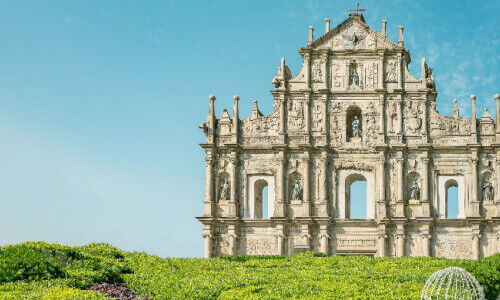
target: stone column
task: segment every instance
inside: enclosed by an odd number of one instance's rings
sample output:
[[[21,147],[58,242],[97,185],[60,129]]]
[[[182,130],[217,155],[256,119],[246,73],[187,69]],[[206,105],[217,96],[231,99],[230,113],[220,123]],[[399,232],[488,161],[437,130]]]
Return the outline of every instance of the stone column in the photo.
[[[378,167],[379,173],[378,171],[379,179],[379,191],[378,206],[377,213],[378,211],[377,219],[382,219],[387,217],[386,202],[385,190],[386,186],[385,179],[385,153],[381,152],[379,155]],[[384,229],[384,233],[385,235],[385,231]]]
[[[328,212],[327,191],[328,185],[326,173],[327,171],[327,154],[328,156],[327,150],[323,150],[321,154],[319,165],[320,176],[319,177],[319,186],[320,186],[319,190],[318,217],[328,217]]]
[[[327,134],[327,120],[328,116],[327,107],[328,99],[328,95],[324,94],[322,98],[322,116],[323,114],[322,123],[322,134],[325,135]]]
[[[403,86],[402,83],[403,78],[402,55],[403,54],[399,53],[397,55],[397,89],[402,90]]]
[[[397,159],[397,194],[396,213],[396,217],[404,217],[404,164],[404,160],[402,156],[402,153],[400,153],[398,158]]]
[[[228,239],[229,249],[230,255],[236,255],[238,250],[237,247],[237,240],[238,238],[236,232],[236,226],[233,224],[229,224],[228,227],[228,233],[227,237]]]
[[[215,120],[214,103],[216,99],[217,98],[213,95],[210,95],[209,98],[210,102],[209,109],[208,121],[209,133],[209,138],[208,143],[215,143]]]
[[[385,257],[387,256],[386,249],[386,243],[387,235],[384,233],[380,233],[377,235],[378,241],[378,251],[377,256],[380,257]]]
[[[304,186],[303,189],[303,197],[302,216],[305,217],[309,217],[310,215],[310,208],[311,204],[310,199],[310,169],[309,152],[307,151],[305,152],[305,156],[303,159],[303,175],[302,173]]]
[[[379,98],[379,135],[383,136],[382,137],[382,142],[384,142],[384,139],[383,139],[385,131],[385,107],[385,96],[382,94],[380,94]]]
[[[499,100],[500,102],[500,96],[499,94],[495,94],[495,99],[496,107],[495,116],[496,138],[496,142],[499,143],[500,141],[500,105]]]
[[[397,102],[397,107],[398,125],[397,132],[398,134],[402,134],[403,130],[403,118],[402,107],[403,103],[402,99],[399,99]]]
[[[421,134],[426,137],[424,137],[424,141],[426,144],[427,140],[427,124],[428,120],[427,115],[427,101],[424,100],[423,104],[423,112],[422,119]]]
[[[237,203],[239,203],[238,198],[238,186],[237,182],[238,178],[237,174],[238,172],[238,161],[237,154],[233,152],[231,159],[231,169],[230,190],[230,194],[229,213],[228,217],[237,217]]]
[[[236,145],[238,143],[239,127],[239,110],[238,106],[239,96],[235,95],[233,97],[233,118],[232,123],[233,121],[232,127],[232,131],[234,135],[234,140]]]
[[[304,108],[305,120],[304,118],[305,124],[305,129],[307,134],[309,135],[311,131],[311,118],[310,109],[311,103],[310,98],[310,94],[309,92],[305,92],[304,94],[305,98]]]
[[[274,213],[274,217],[281,217],[281,218],[285,216],[285,201],[286,203],[285,194],[285,190],[286,186],[285,179],[285,166],[286,162],[284,157],[282,157],[278,160],[277,179],[277,193],[276,197],[277,201],[276,201]]]
[[[280,255],[285,255],[285,241],[286,237],[284,233],[284,228],[283,224],[277,224],[276,228],[277,232],[275,236],[276,237],[277,247],[277,253]]]
[[[496,196],[495,206],[496,208],[496,212],[495,216],[498,217],[500,217],[500,159],[498,158],[495,160],[496,164],[495,168],[496,176],[495,180],[496,184],[494,186],[496,190],[494,191]]]
[[[279,98],[279,113],[280,117],[279,122],[279,133],[282,135],[286,134],[285,133],[286,122],[286,118],[285,113],[286,113],[285,104],[285,97],[284,95],[280,95]]]
[[[472,253],[473,259],[478,260],[480,259],[480,244],[481,234],[477,232],[474,232],[472,235]]]
[[[332,193],[331,197],[332,199],[331,204],[332,202],[332,207],[330,211],[332,219],[333,218],[338,218],[337,203],[337,193],[338,189],[337,182],[337,170],[335,166],[332,161],[332,174],[331,178],[332,186]]]
[[[424,152],[421,160],[422,166],[422,172],[421,201],[422,217],[427,218],[431,217],[430,216],[430,212],[429,189],[429,184],[428,167],[429,161],[427,152]]]
[[[213,252],[212,254],[213,245],[213,241],[214,237],[212,233],[212,231],[210,225],[205,225],[205,228],[203,229],[203,233],[202,235],[204,239],[204,257],[207,258],[212,258]]]
[[[309,90],[311,88],[311,84],[310,79],[311,75],[310,68],[310,61],[311,63],[310,55],[309,53],[305,53],[304,56],[304,62],[306,86]]]
[[[378,71],[378,84],[377,89],[382,90],[384,89],[384,73],[383,69],[384,63],[384,52],[379,52]]]
[[[470,196],[468,208],[468,213],[464,214],[467,216],[474,217],[480,217],[479,205],[478,196],[478,187],[477,165],[478,163],[477,152],[474,151],[470,160],[470,171],[471,175],[470,178]]]
[[[325,254],[328,255],[329,253],[329,240],[330,238],[328,234],[327,228],[327,224],[321,224],[320,227],[319,240],[320,238],[320,252]]]
[[[214,210],[214,187],[213,168],[214,160],[213,160],[210,152],[207,152],[207,155],[205,159],[206,165],[206,177],[205,190],[204,213],[204,217],[212,217]]]
[[[431,237],[430,233],[430,229],[428,225],[426,225],[421,228],[421,230],[420,234],[422,245],[422,256],[426,257],[430,257],[430,241]]]
[[[406,254],[404,252],[405,244],[405,234],[404,225],[398,223],[396,231],[397,245],[397,250],[396,254],[398,257],[402,257]]]
[[[471,131],[472,143],[477,143],[477,130],[476,111],[475,103],[476,99],[476,95],[471,95]]]
[[[321,89],[328,89],[328,72],[327,74],[328,68],[328,52],[324,52],[321,54],[321,58],[322,66],[321,64],[322,70],[322,80],[323,82],[320,88]]]

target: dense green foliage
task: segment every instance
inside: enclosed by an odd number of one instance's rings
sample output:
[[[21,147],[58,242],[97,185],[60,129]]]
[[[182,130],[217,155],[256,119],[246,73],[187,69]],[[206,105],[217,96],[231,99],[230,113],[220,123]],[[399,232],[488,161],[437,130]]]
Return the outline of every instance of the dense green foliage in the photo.
[[[428,277],[435,271],[450,266],[463,267],[473,274],[482,285],[489,299],[495,299],[500,287],[500,254],[478,261],[431,258],[383,258],[326,256],[309,253],[305,253],[285,258],[280,256],[268,257],[225,256],[217,259],[183,259],[161,258],[143,253],[127,253],[105,244],[92,244],[80,247],[73,247],[41,242],[29,242],[7,246],[0,248],[0,299],[15,299],[20,297],[36,299],[107,299],[101,294],[85,290],[91,286],[102,282],[124,283],[140,296],[158,299],[218,299],[309,298],[413,298],[417,299]]]

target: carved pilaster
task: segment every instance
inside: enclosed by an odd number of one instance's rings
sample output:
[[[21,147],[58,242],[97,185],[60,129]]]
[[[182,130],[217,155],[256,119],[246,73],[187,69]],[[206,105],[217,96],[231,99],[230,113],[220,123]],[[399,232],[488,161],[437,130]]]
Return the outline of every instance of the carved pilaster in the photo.
[[[205,227],[203,230],[202,236],[204,239],[204,257],[207,258],[212,258],[213,252],[213,242],[214,238],[211,226],[209,225],[205,225]]]
[[[321,224],[320,227],[319,237],[320,243],[320,252],[325,254],[328,255],[329,253],[329,241],[330,237],[329,237],[326,224]]]
[[[468,209],[468,217],[480,217],[480,210],[478,198],[478,185],[477,165],[478,163],[477,152],[474,151],[470,159],[470,175],[471,173],[470,180],[470,195]]]
[[[397,89],[401,90],[403,87],[403,70],[402,59],[402,55],[403,54],[399,53],[397,55]]]
[[[378,247],[377,256],[380,257],[386,257],[387,255],[386,248],[387,250],[387,242],[386,244],[387,239],[386,228],[384,224],[380,224],[378,230],[377,237]]]
[[[280,94],[279,97],[279,116],[280,114],[279,123],[279,131],[280,135],[284,136],[286,132],[286,99],[284,94]]]
[[[382,93],[380,96],[379,103],[379,135],[383,136],[382,137],[382,142],[384,142],[385,128],[385,97]]]
[[[422,180],[421,197],[422,201],[421,202],[421,206],[422,212],[421,217],[428,218],[430,217],[430,212],[429,189],[429,175],[428,171],[429,161],[427,152],[425,152],[424,151],[422,159],[421,157],[422,171]]]
[[[305,129],[307,134],[309,135],[311,131],[311,115],[310,111],[311,103],[310,94],[309,92],[305,92],[304,94],[305,98],[304,108],[305,122]]]
[[[472,253],[473,259],[478,260],[480,259],[480,243],[481,235],[479,232],[479,230],[474,230],[473,234],[472,235]]]
[[[302,216],[307,217],[311,216],[310,215],[311,202],[310,199],[310,160],[309,153],[307,150],[303,159],[303,179],[304,183],[303,192],[303,197]]]
[[[399,257],[403,257],[405,254],[405,232],[404,225],[398,223],[396,231],[397,248],[396,255]]]
[[[213,216],[214,212],[214,181],[213,170],[214,160],[209,152],[208,152],[205,160],[206,164],[206,175],[205,190],[204,213],[204,217],[209,217]]]
[[[285,215],[285,190],[286,186],[285,179],[285,168],[286,162],[283,156],[278,160],[277,179],[277,194],[275,206],[274,217],[284,217]]]
[[[237,185],[238,177],[238,161],[237,154],[233,153],[231,157],[231,166],[230,193],[230,197],[229,206],[228,217],[237,217],[237,205],[239,202],[237,198],[238,198],[238,183]]]
[[[377,209],[377,218],[379,219],[383,219],[387,217],[386,198],[386,182],[385,175],[386,177],[385,166],[385,154],[386,153],[382,152],[379,154],[378,169],[379,195],[377,203],[378,208]]]
[[[496,181],[495,189],[496,187],[495,193],[496,197],[495,198],[495,205],[496,211],[495,216],[499,218],[500,218],[500,159],[497,158],[495,161],[496,162],[495,169],[496,174],[495,183]]]
[[[229,247],[229,254],[232,255],[236,255],[238,252],[237,246],[237,242],[238,236],[237,237],[236,227],[234,224],[230,224],[229,226],[228,224],[228,233],[227,235]]]
[[[430,227],[427,225],[426,225],[422,227],[420,231],[420,235],[422,246],[422,256],[427,257],[431,256],[430,255],[430,241],[431,243]]]
[[[320,85],[320,89],[328,89],[328,52],[323,52],[321,56],[321,60],[322,76],[322,84]]]
[[[309,53],[305,53],[304,56],[304,62],[306,86],[309,90],[311,87],[311,79],[310,81],[311,75],[311,58]]]
[[[397,134],[402,134],[403,126],[403,117],[402,108],[403,102],[401,99],[397,101],[397,113],[398,123]]]
[[[397,164],[397,184],[396,182],[397,190],[396,213],[395,217],[404,217],[404,160],[401,153],[400,152],[396,160]]]
[[[337,170],[335,166],[332,161],[331,167],[332,171],[331,178],[332,191],[331,198],[332,199],[331,203],[332,205],[330,213],[333,218],[338,218],[337,199],[337,193],[338,189],[337,182]]]
[[[327,159],[327,151],[325,150],[321,152],[321,157],[319,163],[319,173],[320,171],[319,180],[319,190],[318,217],[328,217],[328,208],[327,195],[328,179],[326,175],[328,162]]]
[[[378,87],[376,87],[380,90],[383,90],[384,88],[384,73],[383,69],[384,65],[384,53],[382,52],[379,53],[378,68],[378,72],[379,76],[378,81]]]

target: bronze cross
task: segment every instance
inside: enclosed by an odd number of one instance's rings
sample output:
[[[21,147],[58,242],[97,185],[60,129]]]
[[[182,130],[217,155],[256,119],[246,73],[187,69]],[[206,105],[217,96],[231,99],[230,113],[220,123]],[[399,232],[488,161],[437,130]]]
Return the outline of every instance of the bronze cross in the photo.
[[[359,14],[360,11],[366,11],[366,9],[359,9],[359,3],[357,3],[357,5],[356,9],[351,9],[348,11],[355,11],[357,15],[358,14]]]

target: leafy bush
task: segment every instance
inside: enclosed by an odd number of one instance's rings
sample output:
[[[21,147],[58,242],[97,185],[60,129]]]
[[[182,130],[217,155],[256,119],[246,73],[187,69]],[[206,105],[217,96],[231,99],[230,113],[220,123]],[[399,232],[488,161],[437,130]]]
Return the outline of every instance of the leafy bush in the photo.
[[[396,258],[382,258],[339,256],[329,256],[308,252],[288,257],[278,256],[224,256],[217,259],[163,258],[143,253],[127,253],[106,244],[92,244],[80,247],[72,247],[41,242],[16,244],[0,248],[0,299],[107,299],[104,294],[83,290],[96,285],[98,291],[118,290],[122,291],[127,287],[140,298],[169,299],[205,299],[328,298],[332,299],[359,298],[382,299],[393,298],[418,299],[425,282],[435,271],[451,266],[463,267],[474,275],[483,287],[488,299],[495,299],[500,289],[500,253],[479,261],[408,257]]]
[[[106,244],[92,244],[82,247],[73,247],[56,244],[51,244],[43,242],[27,242],[16,245],[11,245],[0,248],[0,283],[18,281],[24,281],[28,282],[40,280],[64,279],[67,285],[71,287],[80,288],[84,289],[96,284],[104,282],[113,283],[123,283],[123,278],[122,274],[129,273],[130,269],[126,265],[123,255],[118,249]]]

